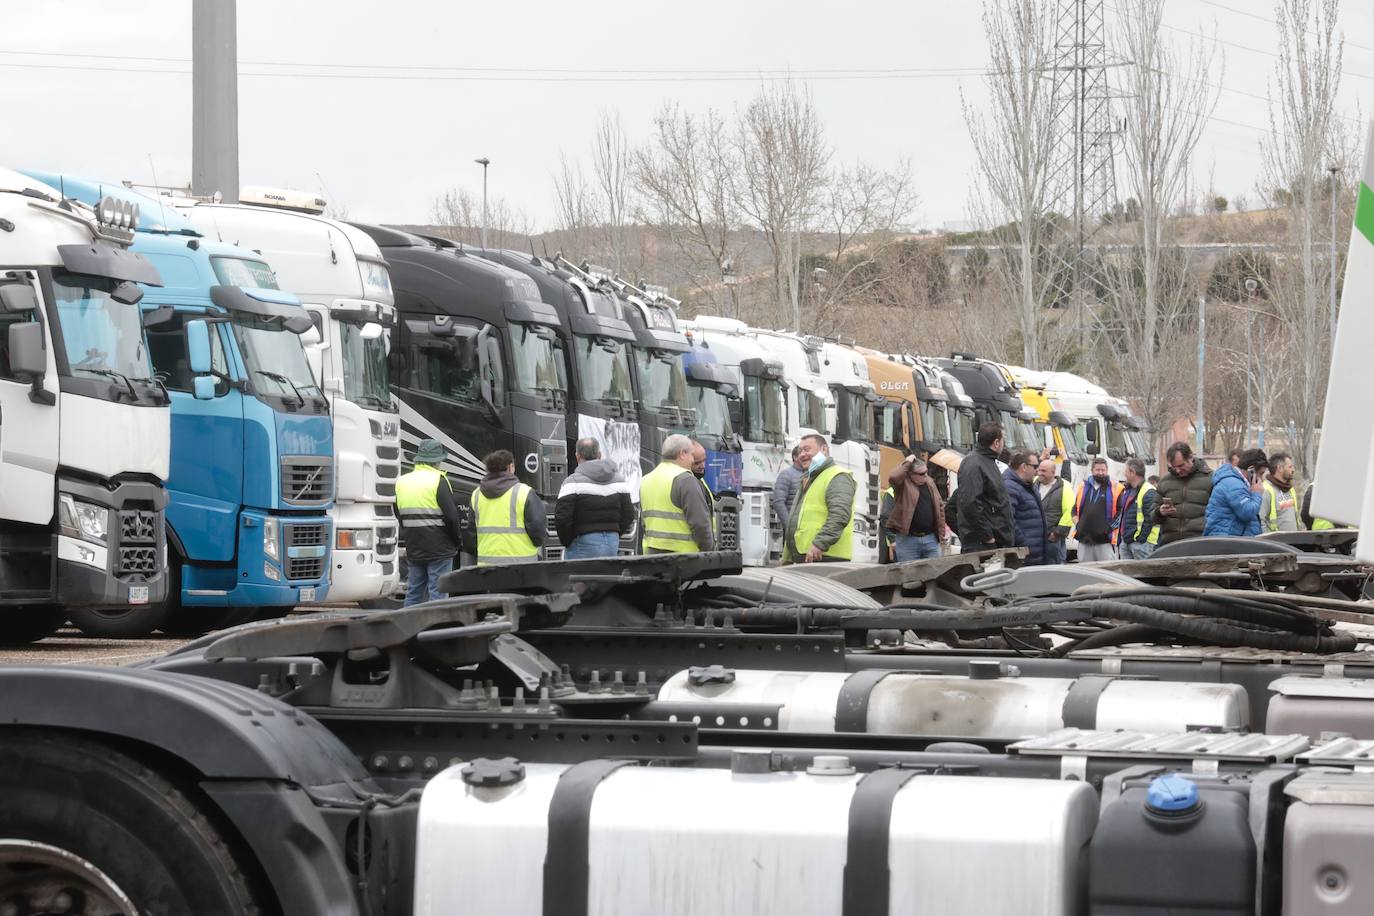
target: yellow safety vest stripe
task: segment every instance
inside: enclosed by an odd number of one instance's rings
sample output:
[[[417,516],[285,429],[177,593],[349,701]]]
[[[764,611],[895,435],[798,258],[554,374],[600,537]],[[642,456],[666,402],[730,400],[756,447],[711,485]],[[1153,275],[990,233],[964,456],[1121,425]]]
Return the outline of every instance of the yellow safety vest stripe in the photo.
[[[479,488],[472,492],[471,503],[476,519],[479,565],[488,565],[505,562],[527,561],[538,556],[538,549],[523,526],[524,510],[532,488],[517,482],[507,493],[497,498],[487,498]]]
[[[794,541],[796,549],[801,556],[806,554],[828,518],[826,495],[830,483],[837,475],[850,473],[832,464],[821,472],[811,483],[803,495]],[[823,552],[823,556],[835,559],[848,560],[853,558],[853,512],[851,511],[845,528],[834,544]]]
[[[641,514],[643,529],[643,544],[645,548],[674,552],[696,552],[697,546],[684,510],[672,502],[671,493],[673,484],[677,477],[691,471],[674,464],[663,462],[641,480]]]

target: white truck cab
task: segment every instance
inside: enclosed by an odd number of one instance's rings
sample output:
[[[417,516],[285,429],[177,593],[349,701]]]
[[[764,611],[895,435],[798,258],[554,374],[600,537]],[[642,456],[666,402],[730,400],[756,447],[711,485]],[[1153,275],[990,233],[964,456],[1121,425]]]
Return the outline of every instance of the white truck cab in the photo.
[[[242,189],[239,205],[176,197],[171,200],[205,235],[260,252],[272,266],[279,286],[299,296],[317,325],[320,341],[307,350],[321,386],[331,400],[335,444],[336,498],[332,514],[335,534],[328,597],[331,602],[367,602],[393,595],[398,590],[398,526],[393,505],[401,461],[399,417],[389,386],[388,362],[390,331],[395,321],[394,301],[387,265],[375,240],[359,229],[322,215],[326,201],[308,192],[250,186]]]
[[[158,272],[146,259],[129,251],[138,208],[106,197],[96,210],[64,198],[60,190],[0,168],[0,408],[5,428],[0,470],[0,639],[18,642],[43,638],[69,618],[80,625],[83,615],[147,605],[164,600],[168,585],[164,517],[170,446],[170,399],[166,388],[154,376],[143,325],[138,283],[162,285]]]

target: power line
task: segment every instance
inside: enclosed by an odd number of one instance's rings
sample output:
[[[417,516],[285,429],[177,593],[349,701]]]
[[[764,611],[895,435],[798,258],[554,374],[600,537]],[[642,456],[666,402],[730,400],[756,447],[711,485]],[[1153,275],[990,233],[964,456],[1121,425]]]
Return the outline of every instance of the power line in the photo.
[[[1220,3],[1215,0],[1199,0],[1203,4],[1263,22],[1278,27],[1277,20],[1249,11],[1240,9]],[[1363,50],[1374,52],[1374,47],[1361,44],[1342,38],[1343,45]],[[1308,29],[1309,34],[1313,34],[1313,30]]]

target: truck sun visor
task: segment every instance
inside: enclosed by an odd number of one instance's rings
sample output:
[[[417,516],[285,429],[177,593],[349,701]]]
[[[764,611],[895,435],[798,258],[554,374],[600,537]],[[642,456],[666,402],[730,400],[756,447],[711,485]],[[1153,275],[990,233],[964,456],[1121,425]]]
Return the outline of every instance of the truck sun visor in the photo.
[[[781,380],[784,376],[782,363],[760,358],[751,358],[740,361],[740,370],[743,375],[773,380]]]
[[[695,362],[685,366],[685,373],[688,381],[713,386],[736,385],[736,377],[733,371],[725,366]]]
[[[160,275],[154,266],[140,254],[102,241],[95,241],[89,244],[70,244],[57,246],[64,267],[71,272],[106,277],[123,281],[130,281],[159,287],[163,285]]]
[[[296,296],[275,290],[247,289],[235,286],[218,285],[211,288],[211,300],[217,306],[226,310],[250,314],[266,320],[280,320],[286,330],[298,334],[303,333],[312,326],[311,320],[301,307]]]
[[[1060,427],[1071,427],[1075,425],[1075,422],[1071,416],[1064,411],[1052,410],[1048,416],[1048,420],[1052,425]]]

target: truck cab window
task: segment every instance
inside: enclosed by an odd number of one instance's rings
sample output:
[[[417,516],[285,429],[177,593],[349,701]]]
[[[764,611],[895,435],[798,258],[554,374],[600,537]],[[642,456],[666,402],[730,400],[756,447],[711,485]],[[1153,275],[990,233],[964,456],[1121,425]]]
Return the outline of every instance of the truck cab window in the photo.
[[[184,330],[180,327],[171,328],[163,327],[148,330],[149,349],[155,374],[170,391],[189,392],[193,390],[194,376],[191,372]],[[228,364],[220,337],[220,325],[211,323],[209,331],[212,370],[216,375],[216,397],[227,393],[228,387],[227,382],[223,377],[228,373]]]

